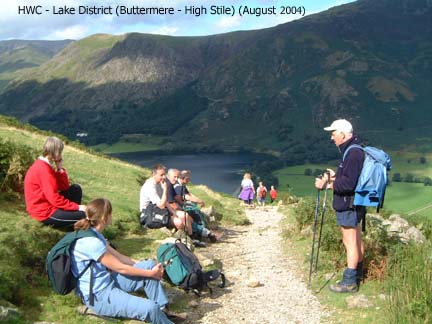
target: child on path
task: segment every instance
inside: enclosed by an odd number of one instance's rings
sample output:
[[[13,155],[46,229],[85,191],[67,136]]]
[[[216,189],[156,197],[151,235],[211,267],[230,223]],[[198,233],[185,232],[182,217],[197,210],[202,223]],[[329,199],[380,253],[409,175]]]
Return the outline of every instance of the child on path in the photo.
[[[265,206],[266,195],[267,193],[267,189],[263,184],[263,182],[259,182],[259,186],[257,188],[257,200],[259,205],[261,206]]]

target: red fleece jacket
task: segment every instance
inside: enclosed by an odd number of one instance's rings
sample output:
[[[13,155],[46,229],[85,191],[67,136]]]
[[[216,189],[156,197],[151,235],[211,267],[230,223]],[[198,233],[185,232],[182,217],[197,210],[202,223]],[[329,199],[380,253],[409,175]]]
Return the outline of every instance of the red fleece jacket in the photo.
[[[37,159],[29,169],[26,174],[24,182],[24,189],[26,208],[31,217],[39,221],[43,221],[49,218],[57,209],[68,210],[79,210],[79,205],[65,198],[58,192],[69,189],[69,182],[67,174],[65,170],[55,171],[47,162]]]

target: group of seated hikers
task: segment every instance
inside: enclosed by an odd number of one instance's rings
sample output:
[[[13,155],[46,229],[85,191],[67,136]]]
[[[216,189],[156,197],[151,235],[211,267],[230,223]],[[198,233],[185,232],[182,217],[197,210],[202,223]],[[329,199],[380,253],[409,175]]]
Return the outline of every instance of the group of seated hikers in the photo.
[[[156,207],[160,213],[166,212],[169,215],[167,227],[185,231],[187,235],[197,239],[201,237],[207,237],[212,243],[217,240],[215,234],[210,232],[205,226],[206,224],[205,217],[197,205],[204,207],[204,202],[189,191],[186,186],[190,180],[191,174],[189,170],[180,171],[176,169],[169,169],[165,176],[165,167],[160,164],[156,164],[152,170],[152,175],[143,185],[140,192],[140,209],[144,216],[147,209],[151,207],[152,211]],[[200,241],[194,241],[196,244]]]
[[[112,206],[109,200],[104,198],[97,198],[85,205],[81,205],[82,191],[80,185],[69,185],[69,179],[66,171],[63,167],[63,155],[64,143],[56,137],[49,137],[45,142],[42,154],[27,171],[24,182],[24,189],[26,208],[31,217],[47,225],[68,230],[91,230],[95,235],[83,237],[77,240],[71,251],[71,268],[74,275],[78,279],[76,292],[84,304],[97,314],[102,316],[130,318],[153,323],[171,323],[176,319],[168,310],[168,300],[160,282],[164,272],[163,265],[152,260],[139,261],[122,254],[112,247],[102,234],[103,230],[112,223]],[[170,169],[165,179],[165,168],[159,164],[152,169],[152,175],[143,185],[140,192],[140,210],[145,211],[151,203],[169,214],[169,227],[184,230],[187,234],[207,237],[211,241],[216,241],[216,236],[207,229],[200,217],[198,205],[204,206],[204,202],[189,192],[186,186],[190,180],[190,172]],[[143,290],[147,298],[139,297],[130,293]]]

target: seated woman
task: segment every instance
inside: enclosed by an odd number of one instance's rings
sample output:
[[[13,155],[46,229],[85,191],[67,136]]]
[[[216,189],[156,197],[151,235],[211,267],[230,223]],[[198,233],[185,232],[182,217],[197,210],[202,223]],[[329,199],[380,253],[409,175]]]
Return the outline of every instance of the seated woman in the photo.
[[[151,259],[139,262],[118,252],[108,244],[102,233],[105,227],[112,223],[112,207],[110,201],[106,199],[100,198],[92,201],[87,205],[86,218],[79,221],[74,226],[75,230],[85,230],[90,229],[95,232],[97,237],[85,237],[77,240],[71,254],[72,271],[75,277],[83,271],[92,259],[96,261],[91,268],[93,280],[93,298],[94,306],[90,305],[90,271],[86,270],[83,275],[79,278],[76,291],[86,306],[91,308],[99,315],[105,316],[130,318],[153,323],[172,323],[163,311],[168,302],[160,281],[163,275],[164,269],[160,263],[156,264]],[[128,292],[134,292],[143,289],[148,299],[130,294]]]
[[[26,174],[24,182],[24,189],[26,208],[31,217],[43,223],[57,228],[68,227],[72,230],[75,222],[85,217],[85,205],[81,205],[82,193],[81,187],[77,184],[70,186],[68,176],[66,171],[62,165],[62,154],[64,146],[63,142],[56,137],[48,137],[44,145],[43,154],[33,164],[29,169]]]

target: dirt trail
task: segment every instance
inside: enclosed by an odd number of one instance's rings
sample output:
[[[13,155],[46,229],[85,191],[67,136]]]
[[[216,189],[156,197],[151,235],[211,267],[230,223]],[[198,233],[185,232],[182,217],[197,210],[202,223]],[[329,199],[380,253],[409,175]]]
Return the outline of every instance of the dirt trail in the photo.
[[[199,300],[200,304],[190,317],[190,323],[222,324],[251,323],[263,324],[268,323],[279,324],[302,323],[309,324],[320,323],[323,312],[318,301],[307,288],[306,284],[295,274],[296,262],[282,253],[281,243],[280,228],[279,224],[282,218],[276,207],[264,207],[266,208],[247,209],[247,215],[252,224],[248,226],[239,226],[228,229],[221,243],[211,245],[208,249],[216,258],[222,261],[224,271],[228,280],[228,285],[222,292],[218,287],[213,295],[203,297]],[[257,282],[261,284],[257,287],[249,287]]]

